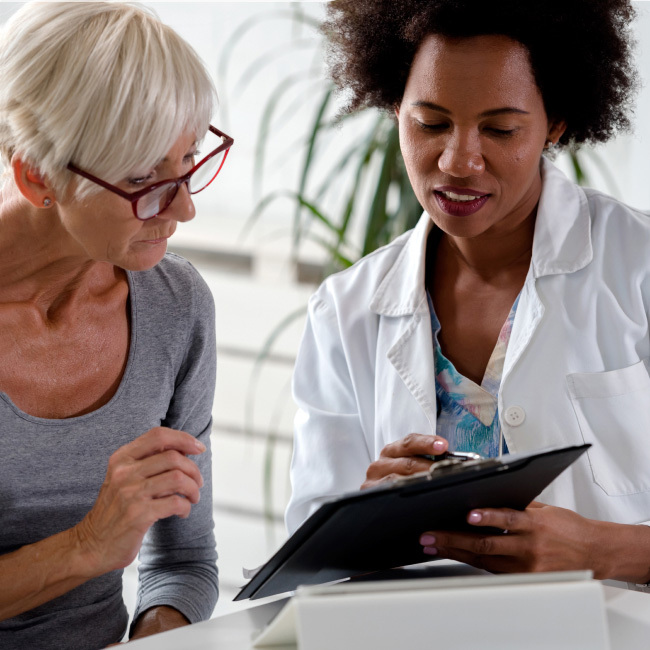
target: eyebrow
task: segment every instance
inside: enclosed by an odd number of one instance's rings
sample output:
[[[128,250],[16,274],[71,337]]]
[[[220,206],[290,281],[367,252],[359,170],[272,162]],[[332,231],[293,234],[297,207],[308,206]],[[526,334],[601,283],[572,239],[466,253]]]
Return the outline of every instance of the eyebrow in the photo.
[[[519,114],[528,115],[529,112],[513,107],[503,107],[487,110],[480,114],[479,117],[490,117],[503,114]],[[451,111],[439,105],[426,101],[418,101],[412,103],[412,106],[427,108],[445,114],[450,115]]]
[[[169,160],[167,156],[165,156],[159,160],[156,164],[154,168],[154,169],[161,164],[164,163],[168,162]],[[190,145],[190,149],[193,147],[197,147],[198,145],[198,140],[196,140]]]

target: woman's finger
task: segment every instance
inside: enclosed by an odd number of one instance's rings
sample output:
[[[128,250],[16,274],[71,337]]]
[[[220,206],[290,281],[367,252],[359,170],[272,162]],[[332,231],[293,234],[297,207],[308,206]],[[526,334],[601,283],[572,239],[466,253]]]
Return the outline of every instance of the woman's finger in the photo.
[[[438,555],[459,551],[464,551],[476,556],[519,556],[522,551],[522,537],[514,535],[485,535],[444,531],[430,531],[421,535],[419,540],[425,549],[429,549],[425,554],[434,554],[430,549],[436,549]]]
[[[185,519],[190,516],[192,503],[186,498],[177,494],[174,494],[169,496],[152,500],[148,506],[150,515],[154,522],[175,515]]]
[[[488,526],[505,530],[512,532],[522,532],[530,530],[531,526],[530,518],[525,511],[521,511],[505,508],[500,509],[475,509],[469,512],[467,516],[467,522],[472,525],[479,527]]]
[[[141,492],[141,496],[151,499],[161,499],[175,494],[183,496],[193,504],[198,503],[200,499],[200,489],[198,483],[189,477],[184,472],[176,469],[157,475],[145,480]]]
[[[203,485],[203,479],[196,463],[184,455],[175,450],[170,450],[147,457],[138,463],[135,470],[140,477],[145,478],[149,478],[176,469],[182,471],[197,483],[201,488]]]
[[[366,479],[360,487],[362,490],[383,485],[384,484],[389,483],[400,478],[399,475],[393,474],[389,474],[377,479]]]
[[[205,451],[205,446],[193,436],[185,432],[163,427],[156,427],[145,433],[116,451],[113,455],[117,460],[127,459],[138,460],[169,450],[174,450],[185,455],[198,455]]]
[[[442,437],[415,433],[412,433],[403,438],[387,445],[382,450],[380,456],[391,458],[398,458],[410,456],[435,455],[439,455],[445,452],[449,446],[447,440]]]
[[[381,458],[370,465],[368,468],[366,476],[368,480],[377,480],[391,474],[405,476],[428,470],[431,465],[431,461],[426,459],[415,456],[395,458]]]

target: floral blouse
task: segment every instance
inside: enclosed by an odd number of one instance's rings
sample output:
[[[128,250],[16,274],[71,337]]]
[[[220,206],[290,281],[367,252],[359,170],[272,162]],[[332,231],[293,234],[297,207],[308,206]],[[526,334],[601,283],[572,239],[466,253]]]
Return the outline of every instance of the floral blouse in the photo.
[[[481,385],[460,374],[442,352],[437,338],[441,328],[430,295],[427,294],[431,318],[434,349],[434,364],[436,376],[437,418],[436,434],[449,441],[449,451],[475,452],[484,457],[496,457],[508,452],[507,446],[501,435],[501,429],[498,416],[498,392],[500,386],[505,356],[519,299],[517,297],[501,330],[496,345],[487,365]]]

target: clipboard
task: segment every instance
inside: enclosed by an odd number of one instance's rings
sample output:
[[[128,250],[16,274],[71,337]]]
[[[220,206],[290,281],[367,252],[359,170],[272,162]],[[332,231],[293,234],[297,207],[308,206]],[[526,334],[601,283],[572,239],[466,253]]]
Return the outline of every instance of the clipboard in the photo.
[[[346,494],[326,502],[309,517],[241,590],[233,600],[255,599],[295,590],[300,585],[323,584],[374,571],[420,563],[427,560],[418,541],[422,532],[433,529],[477,530],[465,522],[467,513],[474,508],[489,507],[523,510],[555,478],[589,448],[589,444],[507,455],[499,458],[466,461],[461,463],[433,463],[433,470],[397,480],[386,485]]]

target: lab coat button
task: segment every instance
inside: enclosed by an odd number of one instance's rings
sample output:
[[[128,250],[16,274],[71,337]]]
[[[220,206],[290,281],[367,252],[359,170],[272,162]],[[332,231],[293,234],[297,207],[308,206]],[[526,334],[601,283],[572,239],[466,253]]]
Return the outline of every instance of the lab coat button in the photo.
[[[522,407],[518,406],[512,406],[507,408],[505,412],[505,420],[507,424],[513,427],[519,426],[524,422],[526,415],[525,411]]]

